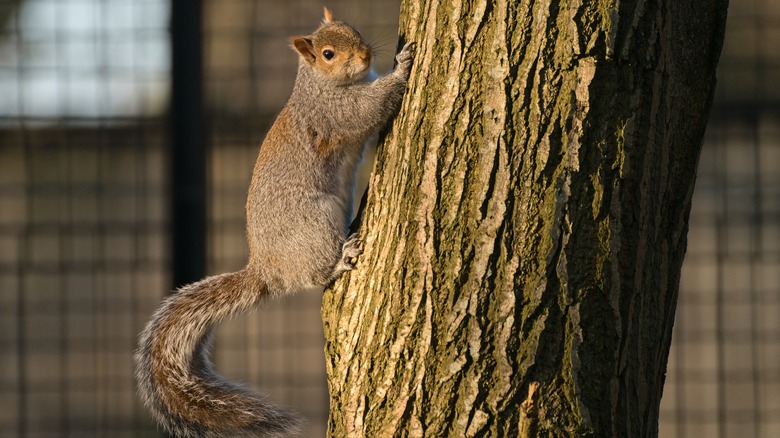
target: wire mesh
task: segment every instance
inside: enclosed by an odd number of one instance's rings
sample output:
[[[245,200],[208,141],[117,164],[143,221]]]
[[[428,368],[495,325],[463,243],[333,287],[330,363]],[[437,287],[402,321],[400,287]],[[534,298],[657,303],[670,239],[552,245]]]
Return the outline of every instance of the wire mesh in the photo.
[[[731,1],[725,42],[719,67],[715,106],[709,122],[699,167],[690,220],[688,252],[683,267],[678,305],[660,419],[660,437],[780,437],[780,253],[780,69],[780,53],[776,49],[780,36],[780,3],[776,0]]]
[[[141,312],[158,300],[166,284],[167,252],[163,243],[166,217],[162,157],[165,129],[160,121],[168,79],[166,6],[165,2],[17,1],[0,4],[0,268],[0,339],[3,347],[0,362],[0,428],[3,436],[120,436],[128,431],[155,433],[155,429],[142,415],[134,395],[129,363],[137,332],[145,318]]]
[[[780,353],[780,288],[780,172],[773,163],[780,162],[780,114],[752,115],[716,114],[711,122],[701,162],[691,217],[688,252],[683,270],[680,295],[661,416],[661,436],[677,437],[700,436],[740,436],[771,437],[780,435],[780,367],[777,360]]]

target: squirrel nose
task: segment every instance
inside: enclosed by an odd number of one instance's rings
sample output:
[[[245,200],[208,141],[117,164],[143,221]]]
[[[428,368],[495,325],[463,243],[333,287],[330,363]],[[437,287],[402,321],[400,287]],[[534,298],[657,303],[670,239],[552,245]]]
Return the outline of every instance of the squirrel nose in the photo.
[[[368,63],[370,63],[372,55],[370,51],[366,51],[359,55],[359,58]]]

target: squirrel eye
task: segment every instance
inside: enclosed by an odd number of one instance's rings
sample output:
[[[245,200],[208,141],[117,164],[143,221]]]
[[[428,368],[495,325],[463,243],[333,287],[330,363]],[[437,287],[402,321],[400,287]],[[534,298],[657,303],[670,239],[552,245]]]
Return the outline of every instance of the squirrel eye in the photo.
[[[331,60],[335,55],[335,54],[332,50],[328,49],[327,49],[322,52],[323,53],[323,57],[327,60]]]

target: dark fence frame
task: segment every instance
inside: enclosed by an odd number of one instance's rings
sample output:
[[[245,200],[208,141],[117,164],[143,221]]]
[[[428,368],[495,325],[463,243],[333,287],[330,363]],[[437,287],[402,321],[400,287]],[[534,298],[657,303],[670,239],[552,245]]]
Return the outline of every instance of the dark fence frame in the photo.
[[[207,187],[206,170],[207,156],[203,104],[203,6],[201,0],[171,0],[171,25],[172,75],[170,113],[170,151],[172,219],[171,223],[172,249],[172,284],[176,287],[201,279],[206,272],[207,206]]]

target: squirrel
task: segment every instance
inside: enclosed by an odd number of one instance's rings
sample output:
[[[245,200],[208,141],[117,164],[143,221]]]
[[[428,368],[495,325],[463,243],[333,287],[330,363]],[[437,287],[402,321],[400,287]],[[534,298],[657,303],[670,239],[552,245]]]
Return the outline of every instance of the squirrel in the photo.
[[[291,96],[263,140],[254,168],[246,204],[249,257],[247,265],[237,272],[215,275],[182,287],[164,300],[140,335],[139,346],[134,355],[135,376],[140,397],[158,422],[170,433],[179,437],[213,437],[236,436],[270,437],[292,435],[299,430],[303,420],[295,413],[270,405],[258,394],[238,384],[227,381],[216,373],[210,360],[210,346],[215,327],[223,321],[256,308],[266,296],[288,294],[296,290],[326,286],[345,272],[355,268],[354,260],[361,252],[357,232],[347,237],[356,167],[368,138],[387,126],[400,109],[417,44],[408,42],[397,55],[395,70],[371,82],[362,81],[370,70],[373,54],[372,49],[355,28],[334,18],[326,7],[322,23],[311,35],[294,37],[289,40],[299,56],[298,70]]]

